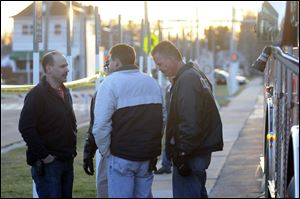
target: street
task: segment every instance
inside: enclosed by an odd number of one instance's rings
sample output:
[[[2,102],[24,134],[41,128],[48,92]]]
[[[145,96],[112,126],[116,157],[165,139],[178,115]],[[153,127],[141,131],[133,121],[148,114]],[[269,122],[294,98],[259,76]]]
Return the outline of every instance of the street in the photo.
[[[15,144],[19,144],[23,143],[21,135],[18,130],[18,125],[21,109],[22,111],[23,103],[25,95],[20,95],[14,94],[16,95],[2,95],[1,98],[1,150]],[[90,114],[89,116],[90,103],[93,90],[88,90],[83,92],[76,91],[72,92],[73,100],[73,105],[77,121],[77,125],[80,126],[89,122]]]

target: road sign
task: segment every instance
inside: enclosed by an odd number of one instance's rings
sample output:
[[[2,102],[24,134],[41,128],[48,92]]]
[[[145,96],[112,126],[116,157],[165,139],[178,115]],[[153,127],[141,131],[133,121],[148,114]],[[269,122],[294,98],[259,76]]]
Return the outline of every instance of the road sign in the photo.
[[[151,38],[150,36],[151,42],[151,43],[150,51],[149,54],[155,46],[159,43],[159,39],[158,36],[157,36],[153,33],[151,33]],[[148,36],[145,36],[144,39],[144,47],[143,49],[146,54],[148,54]]]

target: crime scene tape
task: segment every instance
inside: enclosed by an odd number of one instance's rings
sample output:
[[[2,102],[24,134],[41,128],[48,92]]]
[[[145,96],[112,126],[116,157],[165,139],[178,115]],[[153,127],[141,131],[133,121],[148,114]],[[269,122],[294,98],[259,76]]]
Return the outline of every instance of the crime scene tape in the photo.
[[[67,88],[71,88],[71,89],[75,88],[84,87],[88,87],[95,86],[95,81],[100,77],[105,77],[105,74],[101,73],[102,74],[96,74],[90,77],[88,77],[81,79],[69,82],[64,83],[64,84]],[[26,93],[30,91],[35,85],[1,85],[1,94],[17,94]]]

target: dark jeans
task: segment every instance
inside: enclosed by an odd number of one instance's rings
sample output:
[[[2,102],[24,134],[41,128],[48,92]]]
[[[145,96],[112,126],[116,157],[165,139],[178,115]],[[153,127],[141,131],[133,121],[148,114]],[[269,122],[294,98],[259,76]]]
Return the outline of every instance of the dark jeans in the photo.
[[[171,171],[172,163],[171,161],[167,159],[166,154],[165,148],[162,153],[162,166],[165,170],[170,171]]]
[[[58,160],[55,159],[54,161],[48,164],[44,164],[44,174],[43,176],[39,176],[37,175],[36,166],[32,166],[31,173],[32,171],[32,177],[36,185],[36,187],[37,193],[40,198],[50,197],[55,198],[62,197],[66,197],[71,198],[72,196],[73,181],[74,177],[73,164],[73,159],[68,160],[64,161]]]
[[[173,187],[173,197],[176,198],[193,198],[191,197],[200,198],[208,198],[207,193],[205,185],[207,176],[206,175],[206,170],[208,167],[210,163],[211,159],[211,153],[208,154],[194,157],[189,160],[189,165],[192,170],[192,172],[190,176],[183,176],[179,175],[178,171],[176,166],[174,166],[173,171],[173,177],[172,181]]]

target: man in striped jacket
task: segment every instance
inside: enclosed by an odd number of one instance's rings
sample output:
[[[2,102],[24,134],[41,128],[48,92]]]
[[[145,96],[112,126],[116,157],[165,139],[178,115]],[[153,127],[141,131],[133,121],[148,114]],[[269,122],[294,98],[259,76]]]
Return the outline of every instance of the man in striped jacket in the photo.
[[[137,197],[152,197],[151,187],[153,180],[152,168],[155,168],[157,157],[161,151],[161,142],[163,123],[163,96],[159,85],[154,79],[147,75],[140,72],[135,64],[135,52],[133,48],[125,44],[119,44],[112,47],[110,51],[109,67],[117,69],[103,81],[98,90],[95,103],[93,134],[98,148],[102,156],[107,156],[107,166],[108,188],[109,197],[126,197],[130,198]]]

